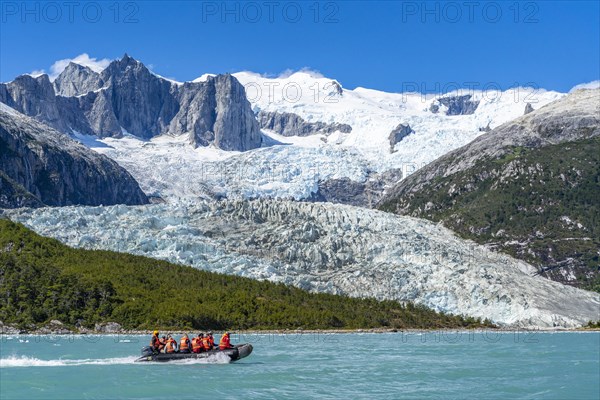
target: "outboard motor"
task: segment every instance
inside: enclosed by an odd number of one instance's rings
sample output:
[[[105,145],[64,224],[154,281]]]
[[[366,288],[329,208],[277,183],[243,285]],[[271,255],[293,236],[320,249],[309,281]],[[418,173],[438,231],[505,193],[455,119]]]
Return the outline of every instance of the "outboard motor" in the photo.
[[[152,356],[154,354],[153,350],[151,346],[146,346],[141,349],[141,353],[142,357]]]

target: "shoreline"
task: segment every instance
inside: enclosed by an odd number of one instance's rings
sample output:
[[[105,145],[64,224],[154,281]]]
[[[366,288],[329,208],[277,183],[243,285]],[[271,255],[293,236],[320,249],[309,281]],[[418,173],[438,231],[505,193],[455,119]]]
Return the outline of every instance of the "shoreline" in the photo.
[[[317,334],[361,334],[412,333],[416,334],[446,332],[451,333],[476,333],[487,332],[504,333],[527,332],[550,333],[596,332],[600,332],[600,328],[585,328],[580,328],[486,328],[457,328],[405,329],[382,328],[360,329],[298,329],[292,330],[288,329],[272,330],[230,330],[231,334],[240,336],[247,335],[295,335],[308,334],[312,335]],[[152,335],[153,330],[122,330],[110,332],[84,329],[82,330],[70,330],[64,329],[50,332],[46,330],[20,331],[13,330],[5,331],[0,329],[0,337],[5,336],[70,336],[68,335],[81,336],[90,335],[94,336],[143,335]],[[179,335],[210,331],[208,330],[192,330],[161,330],[166,334]],[[224,331],[218,330],[214,330],[215,335],[219,335]]]

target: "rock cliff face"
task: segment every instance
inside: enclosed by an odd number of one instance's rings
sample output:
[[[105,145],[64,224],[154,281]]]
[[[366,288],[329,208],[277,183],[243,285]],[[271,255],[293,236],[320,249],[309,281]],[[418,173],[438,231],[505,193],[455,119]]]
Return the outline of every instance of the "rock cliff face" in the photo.
[[[5,208],[37,207],[43,206],[43,203],[24,188],[13,180],[0,170],[0,209]]]
[[[215,86],[215,100],[216,106],[214,112],[216,117],[213,129],[215,136],[214,143],[216,147],[226,150],[231,150],[246,151],[260,146],[262,139],[258,123],[252,111],[250,104],[247,100],[244,87],[232,75],[222,75],[212,78],[210,78],[206,84]]]
[[[53,206],[74,205],[144,204],[149,202],[132,176],[115,162],[104,156],[98,154],[71,139],[66,135],[0,104],[0,171],[3,177],[2,186],[3,207],[38,206],[42,203]]]
[[[322,122],[307,122],[297,114],[262,111],[258,113],[258,121],[261,128],[271,130],[283,136],[307,136],[315,134],[323,134],[327,135],[334,132],[339,131],[343,133],[350,133],[352,129],[351,125],[336,123],[329,124]]]
[[[499,324],[517,327],[575,327],[597,318],[600,305],[599,295],[560,284],[534,275],[536,271],[531,265],[458,238],[448,229],[427,221],[344,205],[259,200],[248,201],[195,202],[189,205],[157,205],[142,207],[113,206],[100,208],[74,207],[8,211],[7,216],[28,226],[43,235],[56,238],[73,247],[110,249],[161,258],[203,269],[290,284],[310,291],[343,294],[351,296],[412,301],[441,311],[491,319]]]
[[[104,83],[100,76],[100,74],[87,67],[71,62],[55,80],[53,84],[56,95],[67,97],[83,95],[89,92],[97,90],[103,87]]]
[[[562,282],[600,291],[600,274],[598,256],[600,245],[600,231],[597,227],[600,210],[596,199],[600,197],[598,182],[600,159],[600,89],[578,91],[501,126],[479,137],[469,144],[442,157],[413,174],[388,191],[379,208],[398,213],[440,221],[463,236],[507,252],[536,266],[542,275]]]
[[[35,77],[24,75],[18,77],[13,81],[6,84],[0,84],[5,88],[0,90],[5,92],[3,102],[12,108],[26,115],[30,116],[55,128],[61,130],[66,130],[67,126],[64,121],[59,110],[58,102],[54,92],[54,87],[46,74]]]
[[[188,134],[192,143],[197,146],[213,145],[222,149],[243,151],[260,147],[262,143],[260,129],[247,100],[243,86],[231,75],[220,75],[203,82],[177,84],[153,74],[141,63],[126,55],[122,59],[114,61],[99,74],[88,68],[72,63],[62,72],[53,85],[46,74],[36,78],[24,74],[8,84],[0,84],[0,101],[25,114],[68,134],[76,132],[104,137],[121,137],[124,132],[146,139],[163,134],[179,135]]]
[[[179,111],[170,122],[168,133],[175,135],[179,133],[187,133],[192,144],[196,146],[204,146],[213,145],[224,150],[231,150],[244,151],[260,147],[262,143],[262,134],[252,111],[250,104],[247,100],[244,88],[232,75],[209,76],[205,82],[188,82],[177,88],[176,93],[179,104]]]

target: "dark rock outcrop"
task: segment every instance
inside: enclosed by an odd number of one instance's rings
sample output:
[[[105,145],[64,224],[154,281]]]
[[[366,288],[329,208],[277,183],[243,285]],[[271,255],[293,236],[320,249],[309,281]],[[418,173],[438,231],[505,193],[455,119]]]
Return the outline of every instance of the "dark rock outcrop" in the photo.
[[[179,111],[170,122],[168,133],[172,134],[187,133],[192,144],[196,146],[207,146],[212,144],[221,149],[229,150],[245,151],[262,146],[262,136],[250,104],[247,99],[243,85],[232,75],[224,75],[210,76],[205,82],[188,82],[177,88],[176,93],[179,104]]]
[[[401,141],[407,136],[414,132],[409,124],[404,124],[402,123],[395,127],[390,133],[389,138],[390,145],[392,149],[395,145]]]
[[[162,134],[188,134],[192,143],[197,146],[213,145],[222,149],[243,151],[261,147],[262,139],[259,127],[246,96],[243,86],[232,75],[219,75],[204,82],[177,84],[153,74],[141,63],[126,55],[122,59],[114,61],[99,74],[88,68],[72,63],[61,73],[53,85],[46,74],[36,78],[27,75],[21,76],[9,83],[0,85],[0,101],[25,114],[68,134],[74,131],[104,137],[120,137],[124,132],[146,139]]]
[[[322,122],[308,122],[298,115],[293,113],[284,113],[260,111],[257,117],[261,128],[271,130],[283,136],[308,136],[316,134],[323,134],[327,135],[337,131],[344,133],[348,133],[352,131],[352,127],[348,124],[334,123],[329,124]]]
[[[525,107],[524,114],[525,115],[526,115],[534,111],[534,110],[531,104],[529,103],[527,103]]]
[[[146,204],[148,199],[128,172],[107,157],[96,153],[75,141],[66,135],[0,104],[0,171],[5,177],[2,181],[2,196],[6,195],[7,201],[2,205],[6,207],[33,206],[44,204],[51,206],[78,205]]]
[[[333,94],[340,96],[343,95],[343,90],[340,84],[336,81],[331,81],[331,85],[334,91]]]
[[[346,178],[325,180],[318,183],[318,191],[308,200],[316,202],[327,202],[357,206],[369,208],[375,207],[384,194],[386,189],[390,186],[394,185],[403,178],[401,169],[392,169],[381,173],[372,173],[365,182],[359,182]]]
[[[462,95],[460,96],[455,96],[441,97],[435,100],[430,106],[430,111],[434,113],[439,112],[440,105],[447,107],[446,115],[450,116],[463,115],[469,115],[474,113],[479,105],[479,101],[471,101],[472,95]]]

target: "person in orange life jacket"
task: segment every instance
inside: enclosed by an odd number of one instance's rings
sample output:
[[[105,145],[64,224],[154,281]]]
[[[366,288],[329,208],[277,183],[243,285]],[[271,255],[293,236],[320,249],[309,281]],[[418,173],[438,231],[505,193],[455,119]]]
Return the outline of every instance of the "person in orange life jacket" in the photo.
[[[214,340],[213,333],[214,332],[210,331],[209,330],[208,335],[210,342],[211,349],[213,349],[215,346]]]
[[[173,338],[169,333],[165,348],[165,353],[173,353],[177,352],[177,343]]]
[[[180,340],[179,351],[181,353],[190,353],[192,347],[189,339],[187,334],[184,334]]]
[[[201,338],[204,351],[209,351],[213,349],[212,345],[211,344],[210,338],[208,334],[206,334]]]
[[[229,332],[224,332],[220,340],[219,347],[220,350],[228,349],[233,347],[230,342],[230,337]]]
[[[159,337],[159,331],[155,330],[151,339],[150,346],[152,348],[153,352],[159,352],[164,348],[164,344]]]
[[[198,336],[193,338],[191,342],[192,346],[192,352],[195,353],[199,353],[203,351],[202,337],[202,333],[199,333]]]

